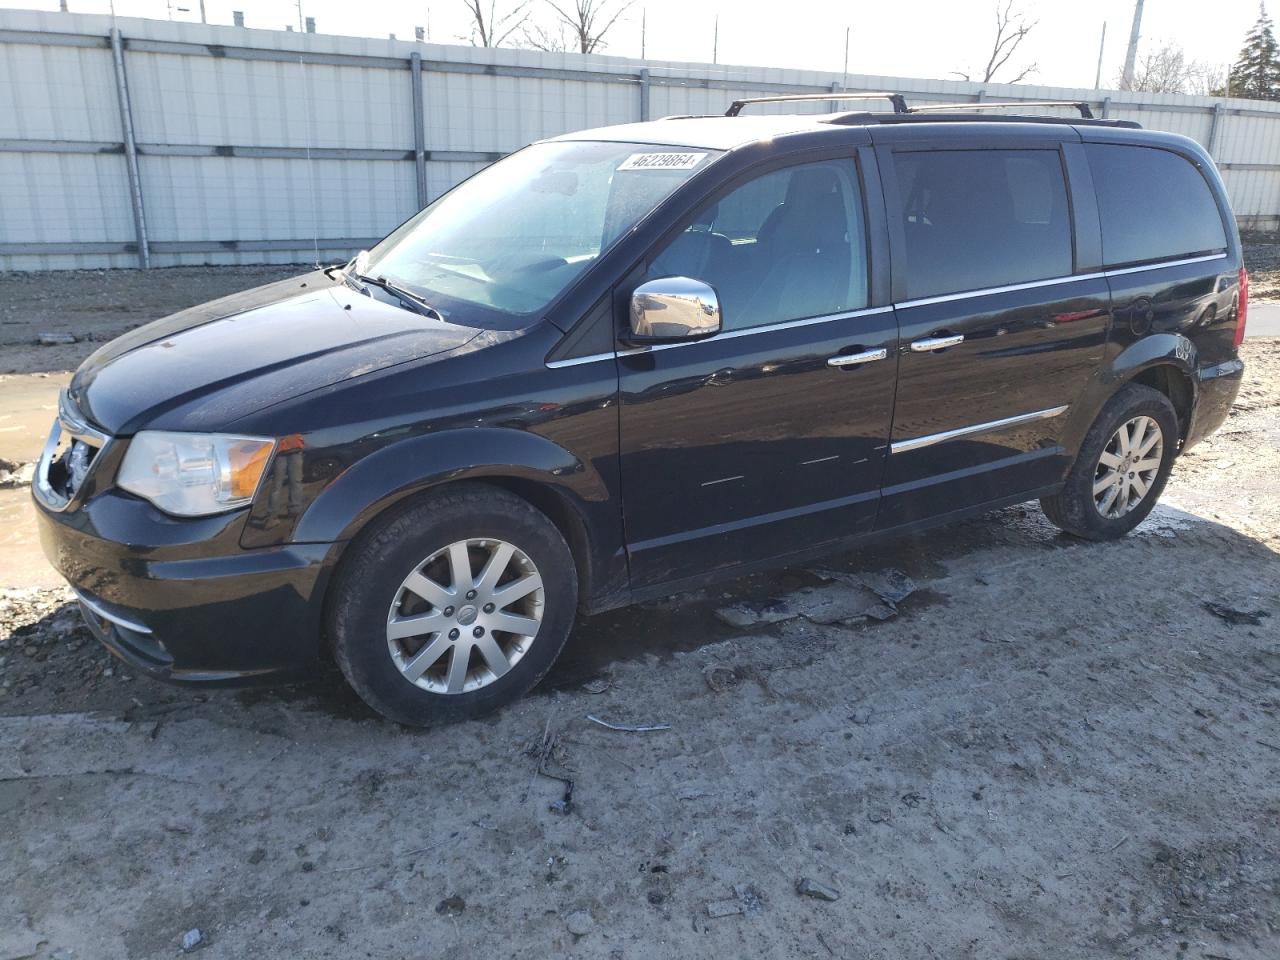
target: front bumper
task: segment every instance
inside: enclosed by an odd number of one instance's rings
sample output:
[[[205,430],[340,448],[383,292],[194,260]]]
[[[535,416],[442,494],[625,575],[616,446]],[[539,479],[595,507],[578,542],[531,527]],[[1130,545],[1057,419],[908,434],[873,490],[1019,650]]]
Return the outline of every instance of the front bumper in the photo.
[[[35,503],[41,542],[47,558],[78,594],[88,626],[110,650],[140,672],[170,681],[233,684],[307,674],[320,665],[323,594],[337,552],[331,544],[298,544],[247,550],[238,545],[242,513],[184,521],[167,517],[142,500],[109,489],[65,512],[48,509],[37,496]]]

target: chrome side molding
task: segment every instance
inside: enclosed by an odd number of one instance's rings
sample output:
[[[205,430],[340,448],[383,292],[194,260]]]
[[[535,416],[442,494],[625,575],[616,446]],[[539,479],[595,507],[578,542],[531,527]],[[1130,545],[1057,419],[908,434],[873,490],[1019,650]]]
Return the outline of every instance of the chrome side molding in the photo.
[[[1069,404],[1056,407],[982,423],[938,433],[905,440],[892,442],[889,451],[894,454],[915,450],[960,437],[982,433],[1043,419],[1050,419],[1065,413],[1069,408]]]

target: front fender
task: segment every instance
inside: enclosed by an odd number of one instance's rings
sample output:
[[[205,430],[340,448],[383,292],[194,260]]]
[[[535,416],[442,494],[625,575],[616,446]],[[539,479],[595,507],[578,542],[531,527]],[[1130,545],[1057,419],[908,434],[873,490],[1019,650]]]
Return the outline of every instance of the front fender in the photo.
[[[427,434],[390,444],[356,462],[331,483],[307,508],[293,531],[293,542],[337,542],[352,538],[370,519],[396,502],[441,483],[461,479],[491,477],[519,478],[550,485],[579,505],[585,502],[602,503],[608,500],[608,490],[597,470],[547,438],[534,433],[508,428],[466,428]]]

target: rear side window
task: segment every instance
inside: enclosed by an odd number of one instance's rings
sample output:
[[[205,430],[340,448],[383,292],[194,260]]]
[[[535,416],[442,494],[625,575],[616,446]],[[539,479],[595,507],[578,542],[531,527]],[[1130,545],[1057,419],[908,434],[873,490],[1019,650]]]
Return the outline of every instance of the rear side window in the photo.
[[[894,158],[906,244],[907,297],[913,299],[1071,275],[1073,265],[1071,228],[1065,181],[1059,154],[1056,150],[959,150],[895,153]]]
[[[1202,174],[1186,159],[1167,150],[1127,145],[1085,144],[1098,202],[1105,264],[1109,266],[1174,258],[1221,251],[1227,247],[1226,235],[1220,211]]]

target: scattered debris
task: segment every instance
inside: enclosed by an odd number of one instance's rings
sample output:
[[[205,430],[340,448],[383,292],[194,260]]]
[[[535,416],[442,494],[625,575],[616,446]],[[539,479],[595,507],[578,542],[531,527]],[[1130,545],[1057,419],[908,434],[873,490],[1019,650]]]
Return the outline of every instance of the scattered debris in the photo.
[[[613,679],[608,673],[602,673],[587,680],[581,684],[581,689],[588,694],[597,695],[602,694],[612,688],[613,684]]]
[[[46,346],[75,344],[78,340],[76,336],[67,333],[47,332],[41,332],[38,336],[38,341],[40,345]]]
[[[712,664],[705,667],[703,671],[703,677],[709,689],[716,693],[720,693],[739,685],[741,678],[736,670],[724,666]]]
[[[652,732],[670,730],[671,724],[634,725],[616,724],[601,719],[593,715],[587,715],[586,719],[608,729],[621,732]]]
[[[915,791],[911,791],[904,794],[900,797],[902,803],[909,808],[916,808],[926,799],[923,795]]]
[[[576,937],[581,937],[590,933],[594,926],[594,921],[590,913],[584,910],[579,910],[571,913],[567,916],[565,921],[568,932]]]
[[[901,571],[890,569],[858,574],[816,567],[808,572],[827,582],[824,586],[802,588],[766,605],[744,603],[716,610],[717,617],[732,626],[742,627],[779,622],[799,617],[824,625],[840,623],[850,624],[870,619],[883,621],[896,616],[899,604],[918,589],[913,580]]]
[[[559,742],[559,735],[551,733],[550,728],[551,719],[547,719],[541,742],[529,752],[537,756],[537,763],[533,775],[520,802],[526,801],[534,783],[539,776],[557,781],[563,784],[564,790],[562,797],[548,805],[549,811],[568,816],[573,810],[574,780],[565,772],[557,772],[548,768],[548,761],[556,760],[562,767],[566,765],[564,751]]]
[[[466,902],[460,895],[454,894],[439,902],[435,909],[438,914],[451,917],[460,915],[465,911]]]
[[[207,941],[199,928],[193,928],[185,933],[182,938],[181,945],[182,952],[191,952],[207,944]]]
[[[252,851],[248,858],[248,862],[253,865],[256,865],[262,862],[266,856],[266,852],[265,848],[259,847]]]
[[[896,613],[875,592],[861,584],[848,584],[840,582],[817,587],[804,588],[789,595],[788,600],[798,615],[814,623],[825,625],[856,622],[872,616],[876,619],[887,619]]]
[[[809,878],[799,878],[796,883],[796,893],[800,896],[831,902],[837,901],[840,897],[840,893],[834,888]]]
[[[707,914],[710,919],[717,919],[737,915],[753,916],[761,912],[764,906],[764,898],[756,888],[749,884],[738,884],[733,887],[734,897],[707,902],[706,907]]]
[[[709,919],[719,919],[744,913],[742,906],[736,898],[727,898],[721,900],[711,901],[706,904],[706,911]]]
[[[1248,611],[1235,608],[1223,603],[1211,601],[1206,601],[1202,604],[1206,610],[1231,626],[1240,625],[1261,625],[1262,618],[1269,616],[1269,612],[1262,610]]]
[[[750,916],[760,913],[764,906],[764,897],[754,886],[747,884],[736,884],[733,889],[742,909],[744,915]]]
[[[798,614],[782,601],[774,601],[766,604],[754,603],[742,603],[716,610],[715,615],[722,621],[732,627],[741,628],[762,624],[771,624],[794,618]]]
[[[888,604],[895,606],[901,603],[917,590],[917,585],[908,575],[896,569],[890,568],[859,575],[861,582],[876,593]]]
[[[574,780],[557,776],[544,771],[543,775],[550,778],[560,780],[565,786],[564,795],[559,799],[548,803],[548,811],[567,816],[572,813],[573,807],[572,795],[574,786]]]

